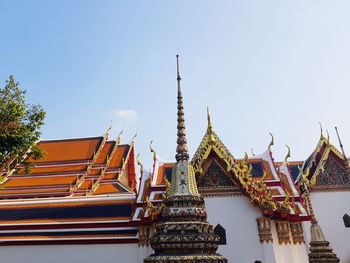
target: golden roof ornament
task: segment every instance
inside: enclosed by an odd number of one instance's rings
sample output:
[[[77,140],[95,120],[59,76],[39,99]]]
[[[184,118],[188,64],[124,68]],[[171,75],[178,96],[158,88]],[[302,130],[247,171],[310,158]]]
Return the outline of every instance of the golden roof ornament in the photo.
[[[271,149],[274,144],[274,137],[272,133],[270,131],[269,133],[271,137],[271,140],[268,146],[268,149],[271,154],[272,150],[273,149]]]
[[[254,150],[252,146],[251,151],[252,156],[255,156],[255,154],[253,150]]]
[[[105,133],[104,138],[105,136],[106,140],[108,140],[109,134],[111,130],[112,126],[112,120],[109,127]]]
[[[157,157],[156,151],[154,150],[153,145],[153,140],[151,140],[150,145],[150,150],[153,154],[153,160],[156,161]]]
[[[290,154],[290,148],[286,143],[286,146],[288,150],[287,154],[284,160],[286,165],[288,165],[288,157],[289,159],[291,155]]]
[[[143,166],[140,160],[140,153],[138,153],[136,158],[137,162],[137,163],[140,167],[140,175],[144,174],[143,173]]]
[[[215,138],[213,134],[212,127],[211,119],[210,114],[209,107],[207,107],[207,117],[208,123],[207,132],[209,136],[209,141],[211,142],[215,142]]]
[[[327,142],[330,146],[330,136],[328,130],[329,129],[326,129],[327,137]]]
[[[324,138],[323,133],[323,128],[321,122],[319,122],[320,130],[320,138]]]

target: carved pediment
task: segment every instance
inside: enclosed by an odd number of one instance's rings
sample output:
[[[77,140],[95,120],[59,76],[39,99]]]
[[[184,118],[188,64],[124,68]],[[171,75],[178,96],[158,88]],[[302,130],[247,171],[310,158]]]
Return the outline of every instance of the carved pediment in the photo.
[[[335,189],[340,188],[349,188],[350,190],[350,179],[349,174],[347,170],[347,167],[344,165],[343,160],[338,160],[335,156],[330,154],[325,162],[323,166],[323,168],[317,176],[316,184],[314,188],[316,189],[320,189],[324,188],[328,189],[333,188]]]
[[[236,185],[231,178],[230,174],[229,174],[214,160],[212,160],[209,165],[207,169],[203,172],[203,174],[199,176],[197,180],[197,184],[198,188],[217,188],[228,187],[232,187],[236,186]]]

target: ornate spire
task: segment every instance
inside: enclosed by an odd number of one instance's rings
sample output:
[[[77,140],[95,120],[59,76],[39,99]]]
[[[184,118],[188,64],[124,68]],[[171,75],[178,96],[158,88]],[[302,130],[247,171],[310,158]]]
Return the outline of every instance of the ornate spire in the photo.
[[[207,129],[211,131],[212,130],[212,126],[210,114],[209,107],[207,107],[207,115],[208,125]]]
[[[208,223],[204,200],[198,192],[194,171],[189,159],[185,129],[185,123],[181,90],[179,69],[178,54],[177,57],[178,104],[177,133],[177,141],[176,158],[177,162],[172,170],[171,183],[167,183],[167,193],[162,203],[156,211],[156,218],[157,222],[153,236],[150,239],[150,244],[155,252],[145,259],[143,263],[171,263],[176,262],[183,263],[187,262],[196,263],[227,263],[227,259],[216,252],[221,239],[214,232],[213,226]]]
[[[215,138],[213,134],[211,119],[210,114],[209,107],[207,107],[207,121],[208,119],[207,134],[208,134],[210,139],[209,138],[210,142],[215,142]]]
[[[176,157],[175,155],[177,161],[184,160],[189,160],[189,156],[188,151],[186,135],[185,122],[184,114],[183,99],[181,87],[181,79],[179,69],[179,55],[176,55],[177,61],[177,81],[178,85],[177,106],[177,144],[176,153],[177,151]]]

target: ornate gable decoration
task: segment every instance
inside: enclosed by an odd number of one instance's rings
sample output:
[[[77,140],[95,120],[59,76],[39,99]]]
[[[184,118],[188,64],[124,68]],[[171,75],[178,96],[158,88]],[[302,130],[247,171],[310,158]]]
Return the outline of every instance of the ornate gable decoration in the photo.
[[[333,155],[332,156],[331,154],[325,162],[322,170],[317,177],[316,186],[346,186],[346,185],[350,186],[350,180],[348,172],[344,166],[344,165],[339,164],[339,163]]]
[[[235,163],[235,159],[216,134],[212,129],[211,120],[210,121],[209,109],[208,111],[208,126],[205,134],[191,162],[194,169],[195,174],[201,174],[203,173],[202,169],[202,165],[212,151],[216,153],[218,157],[226,163],[227,167],[227,173],[234,167]]]
[[[342,153],[337,150],[329,141],[329,138],[326,138],[321,135],[319,142],[315,150],[309,158],[303,165],[303,170],[301,173],[304,179],[308,186],[314,190],[318,191],[327,190],[345,190],[350,189],[350,179],[349,168]]]
[[[198,178],[197,183],[198,188],[202,188],[229,187],[234,187],[235,185],[227,172],[222,169],[218,163],[214,160],[212,160],[207,170]]]

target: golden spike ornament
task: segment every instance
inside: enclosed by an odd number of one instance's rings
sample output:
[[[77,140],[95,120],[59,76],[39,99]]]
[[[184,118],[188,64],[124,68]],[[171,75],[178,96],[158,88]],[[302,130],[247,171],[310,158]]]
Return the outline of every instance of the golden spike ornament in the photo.
[[[209,141],[212,143],[216,141],[214,135],[213,136],[212,126],[210,114],[209,107],[207,107],[207,119],[208,123],[207,132],[209,136]]]
[[[121,139],[121,135],[123,134],[123,129],[122,129],[117,136],[116,142],[118,143],[116,144],[119,144]]]
[[[329,146],[330,144],[330,136],[327,128],[326,130],[327,138],[327,142]]]
[[[255,154],[253,150],[253,148],[251,148],[251,152],[252,156],[255,156]]]
[[[140,153],[138,153],[136,158],[137,162],[137,163],[140,167],[140,173],[142,176],[143,172],[143,166],[140,160]]]
[[[109,134],[111,130],[112,126],[112,120],[111,123],[109,127],[105,133],[104,138],[105,136],[106,140],[108,140]]]
[[[156,161],[157,157],[156,151],[154,150],[153,145],[153,140],[151,140],[150,145],[150,150],[153,154],[153,160]]]
[[[290,148],[286,143],[286,146],[288,150],[287,154],[284,160],[285,160],[285,164],[288,165],[288,157],[289,159],[291,155],[290,154]]]
[[[265,171],[260,181],[256,181],[252,176],[252,166],[246,162],[248,161],[247,154],[245,154],[245,158],[242,162],[239,179],[241,184],[244,188],[250,199],[253,205],[261,207],[263,209],[263,213],[271,215],[277,210],[277,203],[273,200],[271,191],[266,185],[266,179],[267,173],[266,175]]]
[[[249,157],[246,151],[245,150],[244,157],[244,161],[247,162],[248,162]]]
[[[212,130],[212,126],[210,114],[209,107],[207,107],[207,116],[208,126],[208,130]]]
[[[137,132],[136,132],[132,139],[132,144],[134,144],[136,140],[137,134]]]
[[[304,182],[308,188],[312,188],[315,185],[316,181],[316,176],[313,176],[310,181],[308,178],[308,177],[310,173],[310,167],[306,168],[305,172],[299,167],[301,166],[297,166],[299,171],[300,176],[301,174],[301,178],[302,182]]]
[[[272,133],[270,131],[269,133],[271,137],[271,140],[268,146],[268,149],[271,154],[272,151],[272,147],[274,144],[274,137]]]
[[[320,130],[320,138],[323,138],[323,128],[321,122],[319,122]]]

